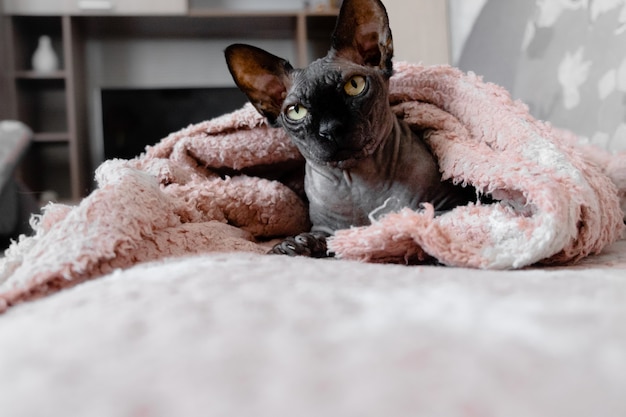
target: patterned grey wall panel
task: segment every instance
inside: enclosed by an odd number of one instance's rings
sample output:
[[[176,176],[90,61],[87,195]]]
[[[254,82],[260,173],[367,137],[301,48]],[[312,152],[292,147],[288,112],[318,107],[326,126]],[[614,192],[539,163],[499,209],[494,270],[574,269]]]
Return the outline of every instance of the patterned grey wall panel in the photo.
[[[535,116],[561,127],[569,129],[592,142],[608,149],[617,151],[626,150],[626,0],[581,0],[559,1],[555,0],[515,1],[488,0],[477,19],[465,43],[458,62],[458,67],[483,75],[485,79],[502,85],[511,91],[513,96],[526,102]]]

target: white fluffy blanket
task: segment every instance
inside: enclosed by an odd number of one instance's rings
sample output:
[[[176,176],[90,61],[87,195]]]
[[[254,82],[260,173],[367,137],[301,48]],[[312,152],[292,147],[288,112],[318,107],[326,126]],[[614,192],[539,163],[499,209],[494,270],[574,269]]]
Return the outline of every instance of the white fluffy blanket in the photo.
[[[541,262],[567,264],[599,252],[620,237],[624,226],[620,201],[626,190],[626,155],[613,155],[576,146],[575,137],[532,118],[523,104],[512,101],[505,90],[447,66],[428,67],[398,63],[391,84],[391,101],[398,116],[428,131],[428,143],[436,155],[443,177],[493,195],[498,200],[496,204],[463,206],[435,219],[431,208],[421,212],[405,210],[385,216],[371,226],[339,231],[329,244],[340,258],[380,262],[432,257],[447,265],[492,269],[518,268]],[[268,249],[262,240],[298,233],[309,228],[304,200],[300,194],[302,158],[281,129],[270,128],[249,105],[236,112],[174,133],[136,159],[128,161],[114,160],[105,162],[97,171],[98,189],[76,206],[51,205],[35,224],[35,234],[13,245],[0,265],[0,309],[141,262],[167,257],[219,251],[245,251],[263,253]]]

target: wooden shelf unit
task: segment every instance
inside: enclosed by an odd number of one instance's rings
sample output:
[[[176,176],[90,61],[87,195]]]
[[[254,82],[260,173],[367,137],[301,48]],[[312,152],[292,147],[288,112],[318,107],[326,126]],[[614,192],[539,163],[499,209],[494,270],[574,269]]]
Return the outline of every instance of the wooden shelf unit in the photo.
[[[7,62],[0,67],[0,81],[4,80],[8,105],[4,105],[4,116],[22,121],[34,131],[33,142],[21,168],[22,177],[32,191],[38,194],[48,190],[55,191],[62,200],[78,201],[89,192],[93,174],[88,149],[90,141],[87,126],[87,100],[84,56],[86,39],[114,38],[123,40],[139,38],[204,39],[243,38],[260,39],[285,39],[294,43],[295,58],[297,66],[304,66],[325,52],[312,46],[311,38],[320,39],[327,49],[329,36],[334,26],[338,9],[314,10],[242,10],[211,6],[213,0],[188,0],[186,13],[167,14],[154,9],[154,1],[146,0],[146,13],[121,13],[109,12],[65,10],[60,0],[41,0],[41,4],[34,2],[32,7],[17,0],[0,0],[4,5],[5,15],[0,15],[2,34],[0,40],[8,58]],[[32,70],[31,59],[40,36],[49,35],[60,62],[60,70],[43,75]],[[59,2],[58,12],[51,12],[54,1]]]
[[[63,70],[59,70],[49,73],[42,74],[32,70],[16,70],[15,73],[15,79],[29,79],[36,80],[59,79],[64,80],[66,77],[66,72]]]
[[[59,143],[70,142],[70,135],[66,132],[46,132],[44,133],[35,133],[33,136],[33,141],[36,143]]]
[[[82,82],[80,56],[78,43],[81,39],[76,35],[72,20],[69,16],[21,16],[3,16],[8,60],[8,84],[9,117],[22,121],[34,131],[33,142],[20,169],[21,176],[32,191],[38,194],[51,189],[63,199],[76,201],[86,194],[88,190],[86,173],[87,159],[83,152],[86,142],[84,106],[84,97],[80,96],[78,84]],[[31,58],[37,46],[39,37],[45,34],[51,37],[53,48],[59,59],[60,69],[50,73],[40,73],[31,69]]]

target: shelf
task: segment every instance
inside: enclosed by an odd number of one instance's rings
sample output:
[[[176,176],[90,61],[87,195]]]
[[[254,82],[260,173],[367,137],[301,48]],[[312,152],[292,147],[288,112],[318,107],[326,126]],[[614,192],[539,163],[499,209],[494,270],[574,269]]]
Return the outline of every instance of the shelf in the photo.
[[[33,141],[39,143],[60,143],[69,142],[70,138],[70,134],[67,132],[42,132],[38,133],[33,133]]]
[[[21,80],[54,80],[65,79],[67,73],[63,70],[60,70],[48,73],[42,73],[31,70],[20,70],[15,72],[15,78]]]
[[[302,1],[276,0],[270,6],[250,0],[184,0],[185,12],[163,15],[164,7],[173,3],[169,0],[133,0],[124,6],[143,4],[147,14],[127,13],[77,14],[61,10],[47,14],[27,13],[30,2],[10,0],[26,12],[3,15],[6,27],[0,42],[7,42],[7,64],[0,64],[0,77],[8,83],[7,108],[10,116],[27,124],[35,133],[24,166],[26,184],[35,192],[54,191],[62,198],[77,199],[89,192],[91,184],[89,149],[91,144],[87,113],[98,110],[89,107],[91,82],[107,72],[94,76],[86,71],[88,55],[96,50],[106,54],[115,47],[157,53],[141,58],[149,62],[159,59],[159,51],[190,40],[190,51],[207,41],[207,53],[218,53],[219,66],[211,62],[207,70],[217,78],[227,75],[221,45],[231,41],[262,40],[269,45],[275,45],[298,66],[302,67],[326,53],[339,9],[330,7],[302,9]],[[53,48],[59,59],[60,69],[50,73],[40,73],[32,70],[32,58],[42,35],[50,36]],[[122,67],[121,74],[139,60],[134,54],[130,63],[111,60]],[[49,6],[50,0],[33,0],[33,4]],[[68,0],[53,0],[68,7]],[[114,72],[111,79],[124,76]],[[167,49],[167,54],[179,55]],[[124,0],[114,0],[121,5]]]
[[[306,9],[300,12],[302,13],[307,17],[337,17],[339,13],[339,9],[337,8],[333,8],[327,7],[329,8],[315,9]]]
[[[5,68],[6,73],[2,74],[9,82],[10,117],[21,121],[33,129],[33,139],[20,167],[21,178],[30,190],[36,193],[51,191],[63,199],[79,199],[87,190],[85,176],[84,127],[83,102],[80,77],[81,63],[76,59],[81,56],[82,44],[79,29],[69,16],[35,16],[22,15],[6,17],[7,26],[6,32],[8,64]],[[49,36],[60,65],[58,70],[45,73],[32,70],[32,58],[43,35]]]
[[[306,17],[313,16],[327,16],[332,17],[338,15],[339,10],[329,8],[321,10],[306,9],[286,10],[256,10],[252,9],[248,10],[240,9],[216,8],[212,8],[193,8],[188,11],[188,16],[195,17],[216,17],[231,18],[244,17],[248,18],[253,17],[295,17],[302,16]]]
[[[189,10],[188,16],[193,17],[212,17],[231,18],[244,17],[248,18],[253,17],[297,17],[300,12],[296,10],[290,11],[281,10],[277,11],[249,10],[236,10],[221,8],[197,8]]]
[[[39,143],[35,142],[30,147],[23,159],[21,174],[23,179],[28,185],[29,190],[36,194],[52,191],[61,199],[75,199],[71,186],[71,179],[72,175],[70,165],[70,156],[68,150],[68,142]]]
[[[26,124],[35,132],[63,132],[68,131],[67,118],[66,91],[66,83],[64,78],[34,76],[34,72],[28,72],[35,77],[22,77],[16,78],[16,92],[17,118]]]
[[[250,37],[256,39],[293,39],[298,30],[298,22],[312,20],[316,22],[313,26],[314,33],[319,33],[318,27],[318,21],[326,32],[324,36],[329,37],[335,22],[335,18],[338,11],[329,11],[323,12],[299,10],[264,11],[244,10],[233,10],[222,8],[191,9],[189,14],[184,16],[97,16],[76,18],[84,22],[84,35],[90,38],[107,39],[147,38],[156,39],[211,38],[215,39],[224,38],[243,38]]]
[[[50,37],[52,42],[52,47],[56,54],[62,67],[64,62],[63,33],[60,17],[26,16],[15,16],[11,18],[14,58],[14,67],[16,74],[23,74],[28,77],[31,72],[32,66],[31,61],[33,54],[37,48],[39,39],[42,35],[46,35]]]

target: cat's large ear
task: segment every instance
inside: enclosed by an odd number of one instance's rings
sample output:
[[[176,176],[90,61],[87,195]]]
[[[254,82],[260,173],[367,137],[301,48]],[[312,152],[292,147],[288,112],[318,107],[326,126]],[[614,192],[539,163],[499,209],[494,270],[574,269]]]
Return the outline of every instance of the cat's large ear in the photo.
[[[274,125],[281,111],[282,105],[291,82],[289,75],[293,68],[288,61],[253,46],[241,44],[233,44],[224,51],[228,67],[236,84],[247,96],[256,109],[267,118],[270,124]]]
[[[381,69],[389,77],[392,73],[393,42],[387,12],[380,0],[344,0],[339,15],[332,39],[332,49],[337,56],[341,56],[361,65],[367,65]]]

